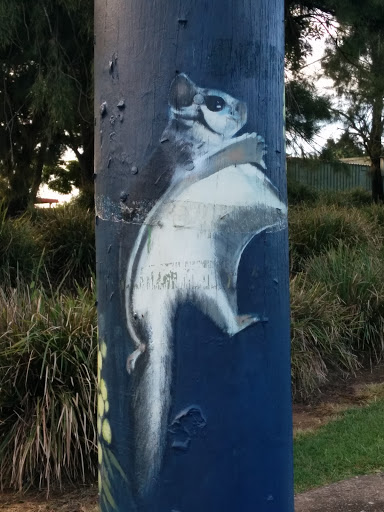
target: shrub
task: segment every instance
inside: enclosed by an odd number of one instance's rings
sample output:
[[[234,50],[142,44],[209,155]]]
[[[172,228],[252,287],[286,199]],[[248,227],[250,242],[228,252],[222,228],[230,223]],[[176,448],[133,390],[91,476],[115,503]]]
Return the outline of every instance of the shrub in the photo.
[[[361,209],[361,213],[366,217],[372,227],[377,233],[379,236],[384,237],[384,209],[383,204],[372,203],[368,206],[366,206]]]
[[[349,346],[349,339],[358,328],[358,321],[350,309],[346,308],[337,297],[328,290],[323,283],[310,283],[302,275],[298,275],[290,282],[291,302],[291,357],[293,394],[295,398],[307,399],[315,394],[327,381],[330,373],[344,374],[354,372],[359,365],[356,355],[352,352]]]
[[[372,194],[364,189],[362,188],[354,188],[354,189],[343,191],[322,191],[319,196],[319,201],[323,204],[348,207],[358,207],[367,206],[372,204]]]
[[[307,278],[314,286],[318,283],[322,283],[332,294],[337,295],[344,305],[348,307],[359,320],[359,328],[350,339],[349,344],[352,350],[358,355],[359,359],[366,362],[367,358],[376,362],[381,359],[384,347],[384,262],[377,254],[368,252],[362,248],[358,247],[352,248],[342,244],[338,248],[330,250],[326,254],[316,257],[307,265]]]
[[[66,478],[85,481],[88,474],[95,475],[96,439],[95,413],[96,409],[96,323],[93,292],[79,289],[77,296],[59,294],[49,297],[41,288],[20,287],[16,289],[0,289],[0,363],[2,370],[0,376],[0,483],[2,487],[20,488],[29,484],[49,487],[53,484],[59,484]]]
[[[45,262],[50,281],[55,287],[61,284],[66,288],[75,289],[78,284],[86,287],[95,271],[95,248],[94,217],[92,213],[75,205],[70,205],[56,208],[40,210],[36,216],[35,222],[41,232],[46,248],[46,255]]]
[[[38,230],[32,224],[27,214],[20,218],[12,219],[6,217],[6,211],[0,208],[0,283],[7,283],[15,287],[18,279],[22,279],[31,282],[41,274],[43,254],[43,247],[42,238]]]
[[[313,207],[299,207],[291,209],[289,215],[289,231],[291,262],[292,272],[302,271],[305,267],[307,260],[312,257],[324,253],[329,250],[336,247],[342,242],[346,245],[352,247],[357,245],[364,246],[375,246],[380,242],[374,226],[360,210],[334,206],[317,205]]]
[[[296,205],[301,203],[314,204],[317,200],[319,195],[317,191],[309,186],[301,183],[293,179],[288,177],[287,182],[288,204],[291,205]]]

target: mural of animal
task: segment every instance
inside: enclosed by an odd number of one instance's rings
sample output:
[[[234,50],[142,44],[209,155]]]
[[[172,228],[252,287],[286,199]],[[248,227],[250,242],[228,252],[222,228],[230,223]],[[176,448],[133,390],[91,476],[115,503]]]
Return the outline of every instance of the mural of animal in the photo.
[[[276,189],[264,173],[265,144],[262,137],[254,133],[233,137],[247,122],[247,107],[244,103],[221,91],[197,87],[185,74],[179,74],[172,82],[169,95],[169,121],[161,140],[167,143],[177,157],[173,161],[168,187],[148,213],[141,227],[129,257],[126,278],[126,313],[128,330],[135,347],[127,362],[127,370],[137,378],[134,396],[134,473],[139,494],[144,495],[150,491],[160,471],[165,446],[171,400],[173,345],[173,323],[178,304],[189,302],[210,318],[218,327],[231,336],[261,320],[257,312],[239,313],[237,303],[237,276],[240,259],[245,247],[258,232],[285,228],[287,210]]]

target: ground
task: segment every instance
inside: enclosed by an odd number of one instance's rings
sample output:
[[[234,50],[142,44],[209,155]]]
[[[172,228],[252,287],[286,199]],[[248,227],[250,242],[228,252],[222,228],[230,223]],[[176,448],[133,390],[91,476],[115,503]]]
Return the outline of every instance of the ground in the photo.
[[[86,487],[75,489],[67,489],[63,492],[57,493],[51,493],[47,500],[46,493],[32,493],[28,492],[24,494],[16,493],[4,493],[0,494],[0,510],[8,512],[98,512],[98,505],[97,488],[96,485],[92,487]]]
[[[295,497],[295,512],[384,512],[384,474],[379,474],[357,477],[352,479],[309,491]],[[384,382],[384,366],[380,366],[371,371],[365,371],[337,385],[333,385],[326,389],[316,403],[308,405],[295,404],[293,410],[294,431],[301,430],[314,429],[336,418],[341,411],[353,406],[363,405],[369,401],[372,395],[372,386]],[[6,512],[98,512],[97,497],[97,486],[74,489],[70,488],[60,493],[51,493],[48,500],[45,493],[0,493],[0,510]]]
[[[380,474],[378,475],[372,475],[362,476],[306,492],[296,496],[295,505],[295,512],[384,512],[384,475]]]

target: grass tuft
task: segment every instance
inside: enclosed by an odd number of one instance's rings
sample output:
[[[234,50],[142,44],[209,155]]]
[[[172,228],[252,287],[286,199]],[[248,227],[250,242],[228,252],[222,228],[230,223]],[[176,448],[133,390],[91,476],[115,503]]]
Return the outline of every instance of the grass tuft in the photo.
[[[380,238],[372,224],[361,211],[355,208],[349,208],[333,206],[317,205],[313,208],[301,207],[289,210],[289,229],[291,264],[293,272],[303,271],[309,258],[316,256],[337,247],[342,241],[344,245],[352,247],[357,245],[370,247],[377,245]]]
[[[332,294],[323,283],[312,284],[300,275],[291,280],[291,363],[293,395],[296,399],[309,399],[327,382],[330,373],[346,374],[355,372],[359,365],[358,359],[349,346],[349,341],[358,328],[359,324],[352,311],[344,306],[336,295]]]
[[[93,292],[79,289],[76,296],[59,292],[49,297],[42,288],[20,287],[16,288],[0,288],[0,391],[0,483],[3,488],[10,487],[20,489],[29,485],[35,485],[49,489],[51,485],[60,485],[63,480],[83,481],[95,473],[96,445],[95,413],[96,381],[96,323]]]
[[[330,293],[338,297],[342,302],[353,313],[353,317],[358,320],[358,328],[350,338],[349,345],[364,363],[371,362],[377,363],[381,360],[384,348],[384,261],[376,254],[372,254],[363,248],[359,247],[352,248],[341,244],[338,248],[333,249],[322,255],[312,259],[307,268],[308,279],[314,287],[317,283],[322,283]]]
[[[43,239],[37,227],[33,225],[28,215],[13,219],[7,218],[5,210],[0,208],[0,283],[6,282],[12,286],[16,286],[17,280],[22,279],[31,282],[40,276],[41,272],[44,252],[43,247]]]
[[[41,232],[43,237],[46,253],[45,262],[50,282],[55,286],[63,283],[65,288],[76,289],[76,285],[85,286],[89,285],[90,279],[95,271],[95,248],[94,217],[91,212],[75,205],[69,205],[50,209],[43,209],[39,211],[34,222]]]

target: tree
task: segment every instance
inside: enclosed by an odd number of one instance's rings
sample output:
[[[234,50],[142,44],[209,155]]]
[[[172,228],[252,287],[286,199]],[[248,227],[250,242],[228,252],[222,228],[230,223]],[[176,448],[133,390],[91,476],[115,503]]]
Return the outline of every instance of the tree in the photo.
[[[326,75],[333,79],[338,94],[341,100],[337,113],[350,133],[364,149],[371,161],[372,175],[372,196],[374,201],[383,201],[384,197],[383,185],[380,168],[380,158],[382,154],[382,141],[384,126],[383,120],[384,98],[384,4],[376,0],[365,0],[363,10],[360,0],[344,0],[339,3],[335,13],[341,24],[337,37],[329,40],[323,67]]]
[[[40,184],[44,165],[53,166],[59,161],[66,146],[70,147],[78,158],[80,169],[80,189],[84,194],[93,195],[93,11],[93,2],[89,0],[38,0],[32,3],[27,0],[4,0],[0,5],[0,68],[1,72],[0,101],[3,107],[0,111],[0,173],[5,184],[5,197],[11,213],[24,210],[29,203],[33,202]]]
[[[331,22],[335,7],[335,0],[286,0],[285,5],[285,56],[288,69],[294,73],[299,71],[305,62],[306,58],[311,55],[312,51],[311,45],[309,41],[310,38],[319,38],[323,37]]]
[[[361,146],[356,139],[356,136],[350,134],[348,130],[345,130],[342,134],[340,138],[336,141],[332,138],[327,139],[327,142],[322,151],[320,155],[321,159],[330,161],[337,160],[343,158],[347,158],[364,156],[364,150]]]
[[[297,152],[302,151],[302,141],[311,144],[315,136],[320,130],[322,122],[331,121],[333,117],[330,100],[326,94],[319,94],[316,88],[302,72],[312,52],[311,40],[324,37],[331,23],[334,5],[331,0],[318,1],[314,0],[286,0],[285,5],[285,33],[286,93],[286,119],[287,145],[292,147]]]
[[[285,87],[286,103],[286,119],[287,145],[293,147],[296,151],[300,151],[302,146],[302,140],[310,144],[321,128],[321,123],[325,121],[331,121],[333,117],[331,109],[331,100],[325,95],[319,95],[313,85],[305,77],[300,80],[294,79],[287,82]]]

